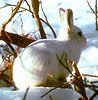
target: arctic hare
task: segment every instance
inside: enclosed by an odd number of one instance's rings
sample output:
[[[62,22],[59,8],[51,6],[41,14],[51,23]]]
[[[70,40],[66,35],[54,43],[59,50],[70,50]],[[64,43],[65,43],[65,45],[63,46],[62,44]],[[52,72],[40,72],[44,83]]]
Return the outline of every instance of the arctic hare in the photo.
[[[67,55],[67,60],[70,61],[75,61],[76,65],[78,63],[80,56],[82,50],[86,43],[86,39],[82,32],[78,27],[74,26],[73,21],[73,13],[71,9],[67,9],[66,12],[64,9],[60,8],[59,11],[61,26],[60,32],[57,38],[55,39],[44,39],[34,42],[25,48],[22,52],[15,60],[13,67],[13,79],[17,87],[21,88],[25,88],[29,86],[33,87],[38,86],[55,86],[55,84],[54,79],[47,75],[48,74],[54,75],[58,80],[61,80],[66,81],[66,77],[70,74],[69,73],[61,64],[58,59],[59,57],[60,59],[65,52]],[[66,62],[64,61],[66,56],[63,56],[62,61],[66,66]],[[70,70],[72,71],[71,65],[69,63],[68,65]]]

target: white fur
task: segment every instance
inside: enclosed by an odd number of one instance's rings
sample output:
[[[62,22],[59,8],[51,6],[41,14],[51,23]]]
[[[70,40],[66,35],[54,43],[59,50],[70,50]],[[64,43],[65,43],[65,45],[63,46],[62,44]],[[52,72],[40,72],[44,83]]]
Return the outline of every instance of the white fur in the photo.
[[[25,88],[29,85],[35,87],[33,86],[38,86],[43,85],[47,86],[49,80],[50,84],[54,79],[46,75],[49,74],[53,75],[58,79],[62,79],[62,80],[66,79],[66,78],[69,74],[69,72],[65,69],[63,67],[58,60],[56,54],[60,58],[62,57],[63,53],[66,53],[67,55],[67,60],[75,61],[76,63],[77,64],[79,60],[81,52],[86,43],[86,39],[83,34],[80,37],[78,33],[82,31],[77,27],[73,25],[73,14],[71,9],[67,9],[65,12],[64,10],[60,8],[59,15],[60,13],[61,26],[60,33],[57,39],[45,39],[39,40],[31,44],[27,47],[22,52],[15,60],[13,68],[13,79],[17,87],[21,88]],[[66,57],[65,55],[62,59],[63,62],[66,66],[65,57]],[[72,70],[71,65],[69,63],[69,67],[72,72]],[[51,87],[51,84],[50,85]]]

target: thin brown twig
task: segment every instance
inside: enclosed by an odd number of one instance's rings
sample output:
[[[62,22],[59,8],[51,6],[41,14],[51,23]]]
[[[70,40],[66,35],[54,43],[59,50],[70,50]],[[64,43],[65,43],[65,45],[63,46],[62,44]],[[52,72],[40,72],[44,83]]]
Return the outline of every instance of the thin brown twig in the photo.
[[[57,81],[59,80],[53,75],[49,74],[48,74],[47,75],[53,78]]]
[[[98,81],[86,81],[90,83],[90,84],[94,83],[98,83]]]
[[[59,84],[59,86],[65,85],[73,82],[72,80],[67,82],[64,82],[57,79],[54,75],[49,74],[47,75],[55,79]],[[61,84],[60,85],[60,83],[61,83]]]
[[[32,15],[34,18],[32,10],[30,9],[31,8],[27,9],[23,7],[19,7],[24,10],[16,12],[19,13],[23,11],[30,11],[28,12],[32,13]],[[6,5],[2,7],[0,7],[0,9],[7,7],[7,6],[11,6],[15,7],[17,6],[13,4],[5,3]],[[29,4],[29,6],[30,6],[30,5]]]
[[[87,3],[90,8],[97,18],[98,18],[97,14],[95,12],[91,6],[88,0],[87,1]]]
[[[94,75],[84,74],[81,75],[83,76],[87,76],[94,77],[98,78],[98,76]]]
[[[85,87],[91,87],[98,88],[98,86],[94,85],[86,85],[85,83]]]
[[[58,57],[58,55],[56,55],[58,60],[63,67],[74,77],[73,81],[72,79],[71,82],[74,82],[74,79],[77,80],[77,84],[81,84],[80,78],[81,80],[82,76],[79,75],[79,76],[74,75],[69,68],[68,63],[70,63],[70,61],[67,61],[67,54],[65,53],[63,53],[61,58]],[[62,60],[64,56],[65,54],[65,60],[66,64],[63,63]],[[74,69],[75,69],[75,68],[74,67]]]
[[[98,90],[96,90],[94,94],[89,98],[89,100],[93,100],[96,96],[97,94],[98,96]]]
[[[44,11],[42,6],[42,2],[40,3],[41,5],[41,9],[45,18],[45,19],[48,24],[48,20],[46,15]]]
[[[26,1],[28,0],[24,0],[28,6],[29,7],[29,11],[33,12],[31,10],[31,8],[28,2]]]
[[[41,17],[40,20],[48,26],[49,26],[49,27],[51,30],[55,38],[57,37],[55,32],[53,28],[51,26],[48,21],[44,21]],[[27,2],[27,4],[29,8],[29,9],[24,8],[25,7],[19,7],[22,9],[24,9],[23,10],[16,12],[18,13],[26,11],[30,12],[34,18],[34,14],[31,9],[29,4]],[[9,6],[17,6],[15,5],[6,3],[6,5],[0,8],[3,8]],[[26,1],[27,0],[25,0],[25,1]]]
[[[23,1],[24,0],[20,0],[17,4],[16,8],[13,10],[11,15],[8,19],[8,20],[5,21],[2,25],[1,31],[4,30],[5,30],[6,25],[9,23],[16,14],[18,11]]]
[[[10,43],[7,43],[7,44],[11,49],[13,53],[13,55],[16,59],[17,56],[17,53],[16,53],[14,48],[13,47]]]
[[[13,10],[11,15],[2,25],[0,32],[0,37],[4,31],[6,26],[12,19],[16,14],[18,11],[23,1],[24,0],[20,0],[17,4],[16,8]],[[15,51],[13,47],[9,44],[11,43],[7,43],[13,52],[15,56],[17,56]],[[5,33],[6,35],[9,40],[13,43],[12,39],[11,39],[7,33],[6,31]]]
[[[39,13],[39,1],[37,0],[31,0],[33,10],[35,21],[36,19],[37,26],[38,28],[42,39],[46,39],[46,37],[47,39],[46,34],[43,28],[42,24],[40,20]]]
[[[53,87],[55,88],[51,89],[43,95],[40,97],[42,98],[52,91],[58,88],[59,87]]]
[[[74,61],[69,61],[69,63],[71,63],[72,64],[72,67],[75,73],[75,76],[73,80],[74,86],[76,91],[81,95],[81,97],[83,100],[87,100],[87,95],[86,96],[85,86],[82,79],[82,77]],[[77,81],[77,77],[80,77]],[[80,76],[81,76],[81,77]],[[79,82],[78,82],[79,81]]]
[[[40,20],[46,24],[48,26],[49,26],[55,38],[57,37],[55,32],[49,23],[44,21],[41,17]]]
[[[61,86],[61,85],[68,84],[68,83],[71,83],[74,82],[74,79],[68,82],[63,82],[58,80],[54,75],[48,74],[50,77],[54,78],[57,81],[60,83],[62,82],[62,84],[58,85]],[[53,90],[59,87],[56,87],[50,90],[43,95],[41,96],[41,98],[45,96]],[[90,87],[91,88],[91,87],[98,88],[98,86],[95,85],[87,85],[87,84],[84,84],[85,87]],[[80,84],[80,82],[78,82],[81,77],[80,76],[76,78],[78,84]],[[84,100],[86,100],[85,98]],[[78,78],[79,78],[79,79]],[[77,79],[78,79],[78,80]]]
[[[82,77],[76,65],[75,66],[75,62],[71,61],[67,61],[72,64],[73,70],[75,71],[75,75],[71,75],[74,76],[74,79],[70,80],[74,83],[76,91],[81,94],[81,96],[83,100],[87,100],[86,91],[85,92],[85,87],[94,88],[98,88],[98,86],[91,84],[93,85],[88,85],[83,83],[83,82],[82,78],[83,74]],[[68,67],[64,65],[62,61],[64,54],[63,54],[60,60],[58,56],[57,57],[58,61],[59,60],[63,67],[67,69],[68,71]],[[86,73],[86,76],[96,77],[98,76],[92,75],[87,75]],[[64,58],[66,58],[65,61],[67,60],[67,57]],[[52,76],[53,78],[55,77],[53,76]],[[95,92],[94,96],[96,94]],[[96,92],[95,89],[94,91]],[[70,71],[69,70],[69,72],[70,72]]]
[[[51,89],[43,95],[40,97],[42,98],[48,94],[52,91],[58,88],[58,85],[57,87],[53,87],[53,89]],[[71,81],[69,82],[62,82],[63,84],[61,85],[63,85],[73,82]],[[60,84],[59,86],[61,86]]]
[[[58,85],[52,89],[51,89],[43,95],[40,97],[42,98],[48,94],[52,91],[58,88],[59,87],[63,86],[64,85],[71,83],[73,81],[65,82],[61,81],[57,79],[54,75],[49,74],[47,75],[55,79],[58,83]]]
[[[40,17],[41,22],[42,21],[49,26],[54,35],[55,39],[57,37],[55,32],[52,27],[51,27],[49,23],[46,15],[44,11],[42,5],[42,1],[41,3],[41,8],[46,21],[46,22],[42,19]]]
[[[30,86],[28,86],[24,95],[23,100],[26,100],[27,94],[29,90]]]
[[[52,96],[50,94],[49,96],[50,100],[53,100]]]

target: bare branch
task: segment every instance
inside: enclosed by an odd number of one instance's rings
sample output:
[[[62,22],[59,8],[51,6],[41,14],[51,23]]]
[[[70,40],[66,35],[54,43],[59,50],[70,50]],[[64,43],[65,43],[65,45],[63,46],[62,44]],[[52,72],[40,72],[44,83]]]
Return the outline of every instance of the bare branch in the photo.
[[[29,11],[31,11],[31,8],[28,2],[26,1],[28,0],[24,0],[28,6],[29,7]]]
[[[97,94],[98,96],[98,90],[96,90],[94,94],[91,96],[89,100],[93,100],[96,96]]]
[[[2,34],[4,31],[6,26],[12,19],[16,14],[18,11],[21,5],[23,0],[20,0],[17,4],[16,8],[13,10],[11,16],[8,18],[9,19],[5,21],[2,25],[2,27],[0,31],[0,40],[2,35]],[[13,52],[15,56],[17,56],[14,49],[10,44],[11,43],[7,43]],[[9,35],[8,36],[7,32],[5,32],[7,38],[12,42],[13,42]]]
[[[88,0],[87,1],[87,3],[90,8],[97,18],[98,18],[97,14],[95,12],[92,8],[89,2],[88,1]]]
[[[72,81],[66,82],[61,81],[57,79],[54,75],[49,74],[47,75],[53,78],[57,81],[58,85],[52,89],[51,89],[43,95],[40,97],[42,98],[48,94],[52,91],[58,88],[59,87],[63,87],[61,86],[66,85],[67,88],[71,88],[70,87],[69,83],[73,82]],[[67,87],[67,86],[68,86],[69,87]],[[65,87],[64,86],[64,88],[65,88]]]
[[[31,0],[32,4],[33,11],[34,15],[38,28],[41,35],[42,40],[43,39],[46,39],[46,35],[42,26],[41,21],[40,23],[39,13],[38,15],[39,11],[39,1],[37,0]]]
[[[4,30],[5,30],[6,25],[9,23],[16,14],[18,11],[23,1],[24,0],[20,0],[17,4],[16,8],[13,10],[11,16],[7,19],[9,20],[7,20],[2,24],[2,28],[1,31]]]
[[[94,83],[98,83],[98,81],[86,81],[90,83],[90,84]]]
[[[5,28],[6,26],[12,19],[16,14],[18,11],[21,5],[23,0],[20,0],[17,4],[17,5],[11,5],[13,6],[15,6],[15,9],[13,10],[11,15],[8,19],[8,20],[5,21],[2,25],[2,27],[0,31],[0,40],[2,40],[6,42],[10,47],[12,50],[13,51],[15,50],[11,48],[13,47],[9,44],[11,43],[16,45],[20,47],[25,47],[31,43],[35,41],[34,39],[34,41],[31,39],[26,38],[19,35],[10,33],[5,31]],[[9,4],[5,4],[7,5],[3,7],[5,7],[9,5],[10,6],[12,6]],[[14,53],[15,55],[15,52]]]
[[[16,59],[17,56],[17,53],[15,51],[13,47],[10,43],[7,43],[8,45],[11,49],[13,53],[13,55]]]
[[[98,76],[94,75],[84,74],[81,75],[83,76],[87,76],[94,77],[98,78]]]
[[[64,52],[62,55],[62,57],[60,59],[58,55],[56,55],[58,60],[62,66],[66,69],[67,69],[68,72],[73,76],[74,76],[68,66],[67,59],[67,54]],[[65,60],[66,64],[63,63],[62,60],[65,55]]]
[[[84,100],[87,100],[87,94],[86,96],[85,86],[83,82],[82,77],[74,61],[70,61],[68,62],[72,64],[72,67],[75,73],[75,78],[73,80],[74,86],[76,91],[81,94],[81,98]],[[78,79],[77,81],[77,77],[79,77]]]
[[[87,87],[98,88],[98,86],[94,85],[86,85],[85,83],[85,87]]]
[[[29,7],[29,9],[23,7],[19,7],[24,10],[16,12],[19,13],[24,11],[28,11],[33,14],[32,15],[34,18],[33,13],[31,9],[29,4],[27,2],[27,4]],[[6,3],[5,2],[6,5],[0,8],[1,9],[9,6],[13,7],[11,6],[15,7],[17,6],[17,5]]]
[[[46,21],[48,24],[48,20],[46,14],[45,14],[42,6],[42,2],[39,4],[41,4],[41,8]]]
[[[64,82],[60,80],[59,80],[53,75],[49,74],[47,75],[53,78],[58,82],[58,86],[56,87],[63,87],[61,86],[66,85],[72,82],[73,81],[65,82],[67,81]]]
[[[23,9],[23,10],[16,12],[18,13],[26,11],[30,12],[34,18],[34,13],[32,11],[28,2],[27,1],[27,0],[24,1],[27,3],[27,4],[29,8],[30,9],[23,8],[25,7],[21,7],[19,8]],[[40,20],[48,26],[49,26],[49,27],[51,30],[55,38],[57,37],[55,32],[49,23],[48,20],[44,21],[41,17]],[[7,4],[3,7],[0,8],[3,8],[9,6],[15,6],[16,8],[16,5],[5,3]],[[47,18],[45,14],[44,12],[45,18],[46,20]]]
[[[39,4],[41,4],[41,8],[46,21],[46,22],[42,19],[40,17],[41,22],[42,21],[49,26],[53,33],[55,38],[57,37],[56,34],[53,29],[50,25],[47,18],[46,14],[45,14],[42,6],[42,2]]]
[[[25,95],[24,94],[23,100],[26,100],[26,97],[30,87],[29,85],[26,90]]]
[[[53,100],[52,96],[50,94],[49,96],[50,100]]]
[[[54,87],[54,88],[50,90],[40,97],[42,98],[52,91],[58,88],[56,87]]]

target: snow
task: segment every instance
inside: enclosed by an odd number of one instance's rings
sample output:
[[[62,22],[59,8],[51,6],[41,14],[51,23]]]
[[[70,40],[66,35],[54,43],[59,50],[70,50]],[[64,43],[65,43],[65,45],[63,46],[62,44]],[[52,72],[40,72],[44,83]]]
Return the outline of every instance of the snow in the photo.
[[[80,95],[74,91],[72,90],[66,89],[68,90],[63,89],[59,89],[59,88],[55,90],[54,90],[47,95],[42,98],[40,97],[43,95],[51,89],[53,88],[47,88],[39,87],[35,87],[33,88],[28,91],[28,96],[27,94],[26,100],[50,100],[49,97],[50,95],[53,99],[54,100],[63,100],[67,99],[68,96],[70,98],[67,100],[77,100],[78,97],[80,97]],[[22,100],[24,96],[26,90],[22,90],[14,91],[7,90],[3,89],[5,90],[0,89],[0,95],[6,95],[6,97],[4,96],[0,96],[0,100]],[[64,94],[68,95],[65,97],[61,95],[66,95]]]
[[[95,30],[95,16],[91,11],[87,4],[86,0],[47,0],[47,3],[46,0],[42,0],[43,6],[43,8],[45,12],[49,22],[57,34],[58,34],[60,28],[58,19],[59,19],[58,15],[58,11],[60,7],[64,8],[65,9],[70,8],[73,10],[74,14],[74,24],[79,27],[80,27],[84,34],[87,38],[87,44],[82,53],[81,56],[80,60],[78,64],[78,67],[81,73],[97,75],[98,77],[98,31]],[[26,100],[51,100],[49,97],[50,94],[53,99],[54,100],[79,100],[77,99],[81,96],[73,90],[67,89],[59,89],[54,90],[51,92],[46,96],[42,98],[39,97],[43,95],[43,94],[50,90],[52,88],[35,87],[31,89],[30,89],[27,96]],[[22,90],[12,91],[13,87],[7,88],[2,87],[4,88],[0,88],[0,100],[22,100],[26,90],[24,89]],[[21,15],[23,20],[25,33],[28,33],[32,31],[37,29],[37,27],[34,19],[32,19],[32,17],[30,13],[24,12]],[[13,26],[12,25],[13,23],[11,22],[7,25],[6,30],[10,32],[16,32],[12,29],[14,29],[18,32],[17,33],[21,34],[21,26],[20,28],[21,23],[19,17]],[[0,12],[2,12],[2,14],[0,14],[0,27],[5,20],[8,19],[11,13],[11,9],[9,6],[8,8],[0,9]],[[19,0],[0,0],[0,7],[4,5],[5,2],[13,4],[17,4],[15,3]],[[49,38],[54,37],[50,34],[52,33],[50,29],[43,23],[46,33],[50,35]],[[89,0],[89,2],[91,5],[94,10],[95,8],[95,1],[91,0]],[[87,93],[89,97],[94,93],[91,90],[87,89]],[[14,19],[11,21],[13,21],[20,15],[16,15]],[[41,10],[40,11],[40,17],[43,17]],[[98,100],[98,95],[97,97],[93,100]],[[22,5],[26,7],[26,5],[24,4]],[[92,80],[91,78],[90,80]],[[29,1],[30,3],[30,0]]]

